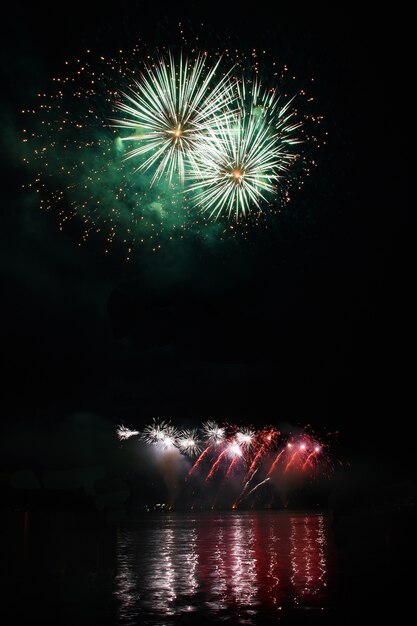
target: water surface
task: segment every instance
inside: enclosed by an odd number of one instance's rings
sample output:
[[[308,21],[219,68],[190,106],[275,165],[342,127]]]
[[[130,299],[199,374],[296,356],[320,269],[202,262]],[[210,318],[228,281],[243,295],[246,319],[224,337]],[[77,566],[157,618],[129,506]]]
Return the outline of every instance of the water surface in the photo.
[[[365,616],[385,615],[389,605],[396,610],[410,599],[405,591],[408,536],[393,525],[387,534],[387,517],[363,514],[342,518],[335,525],[330,516],[323,513],[265,511],[255,512],[165,513],[144,515],[117,529],[98,526],[96,517],[74,512],[40,511],[3,516],[1,572],[3,580],[3,606],[11,624],[25,624],[41,619],[43,624],[70,626],[119,626],[222,623],[229,624],[349,624]]]
[[[118,612],[119,624],[127,626],[139,623],[156,624],[191,620],[192,616],[219,622],[226,621],[237,624],[255,624],[261,619],[280,618],[289,612],[305,610],[317,612],[327,611],[333,605],[329,583],[333,549],[328,517],[321,514],[250,512],[188,515],[163,515],[151,518],[142,524],[119,530],[117,540],[117,575],[115,581],[115,595],[119,603]]]

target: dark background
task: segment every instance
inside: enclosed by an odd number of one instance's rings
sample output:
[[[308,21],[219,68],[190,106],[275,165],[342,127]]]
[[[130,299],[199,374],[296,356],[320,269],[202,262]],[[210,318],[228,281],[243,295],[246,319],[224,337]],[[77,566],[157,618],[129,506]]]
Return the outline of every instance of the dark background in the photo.
[[[89,428],[94,420],[138,426],[156,416],[196,425],[208,417],[258,424],[273,423],[311,424],[319,433],[340,432],[334,451],[344,460],[365,459],[377,476],[381,471],[395,479],[408,479],[412,464],[413,439],[409,437],[413,354],[410,304],[412,295],[411,236],[407,213],[408,120],[405,103],[407,86],[402,63],[393,52],[392,38],[401,39],[402,27],[380,15],[368,21],[354,13],[283,11],[258,4],[250,10],[239,10],[235,3],[198,9],[182,5],[119,3],[113,7],[77,2],[67,4],[15,3],[2,11],[3,128],[0,251],[1,274],[1,352],[3,364],[2,429],[4,445],[3,464],[19,466],[33,460],[36,436],[81,414]],[[118,48],[128,49],[141,37],[151,45],[171,42],[181,19],[190,33],[203,33],[209,43],[222,46],[236,42],[243,48],[266,47],[271,56],[290,66],[300,84],[311,85],[329,134],[328,145],[319,155],[317,170],[267,231],[259,230],[249,240],[208,249],[194,240],[186,249],[186,263],[177,264],[175,250],[168,249],[149,259],[139,254],[128,264],[117,250],[105,257],[99,241],[80,249],[70,228],[60,233],[55,215],[33,211],[20,187],[27,177],[13,147],[13,129],[20,128],[19,110],[32,102],[37,91],[48,85],[49,77],[62,71],[63,62],[87,48],[111,55]],[[49,455],[47,444],[41,448],[44,460]]]

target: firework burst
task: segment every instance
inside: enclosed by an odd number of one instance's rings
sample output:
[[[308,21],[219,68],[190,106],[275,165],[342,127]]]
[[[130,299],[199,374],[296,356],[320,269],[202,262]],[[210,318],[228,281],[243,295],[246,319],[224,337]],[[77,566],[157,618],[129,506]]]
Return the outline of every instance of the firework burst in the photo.
[[[128,440],[128,439],[134,436],[138,436],[140,433],[136,430],[132,430],[122,425],[118,425],[116,431],[117,435],[120,441]]]
[[[258,223],[271,206],[278,208],[290,201],[290,191],[301,186],[315,164],[311,147],[321,148],[314,131],[322,118],[314,113],[313,99],[303,90],[297,90],[295,101],[285,91],[285,66],[280,75],[264,65],[263,78],[276,89],[267,91],[259,85],[239,78],[242,72],[259,73],[259,67],[254,55],[247,57],[243,52],[214,50],[207,53],[195,47],[182,55],[174,56],[166,49],[156,59],[144,44],[108,57],[97,56],[89,49],[78,58],[66,61],[63,74],[53,78],[51,85],[40,92],[33,106],[23,108],[21,143],[19,153],[28,172],[27,193],[37,195],[39,208],[55,211],[60,229],[65,229],[73,219],[78,223],[79,245],[98,240],[106,253],[120,250],[127,260],[133,259],[140,249],[155,253],[190,236],[206,241],[238,235],[246,236],[249,226],[244,218],[251,216],[250,222]],[[221,217],[239,220],[239,230],[232,224],[224,226]],[[307,148],[300,150],[295,146],[299,138]]]
[[[300,126],[294,119],[294,114],[291,110],[291,101],[282,104],[275,90],[262,91],[260,83],[253,82],[250,93],[243,80],[238,89],[239,113],[234,116],[223,117],[220,124],[215,120],[214,125],[200,141],[199,149],[192,164],[193,168],[188,177],[192,182],[190,191],[195,192],[193,200],[211,218],[218,219],[222,214],[237,221],[245,217],[252,211],[262,212],[262,203],[266,203],[278,190],[280,178],[289,168],[296,158],[294,147],[299,141],[293,132]]]
[[[202,451],[201,443],[199,440],[197,429],[192,429],[188,430],[182,430],[177,440],[177,444],[180,451],[190,457],[196,457],[200,455]]]
[[[252,429],[248,428],[241,428],[236,434],[236,439],[237,443],[243,447],[248,450],[254,443],[256,435]]]
[[[209,420],[203,424],[203,432],[206,439],[211,445],[215,445],[219,444],[223,442],[225,438],[225,428],[219,426],[216,422]]]
[[[179,431],[173,426],[169,422],[154,420],[151,424],[145,427],[141,436],[144,442],[149,445],[153,445],[164,450],[168,450],[177,446],[177,442],[179,435]]]
[[[126,159],[141,157],[149,154],[137,169],[144,170],[154,167],[151,185],[163,175],[167,175],[170,181],[176,172],[184,182],[186,162],[190,161],[194,168],[198,166],[194,157],[202,138],[210,132],[214,133],[214,121],[219,129],[231,114],[226,107],[233,101],[233,86],[227,74],[216,83],[212,85],[220,60],[210,69],[206,69],[206,55],[199,55],[193,63],[181,56],[177,63],[170,52],[168,60],[162,56],[155,65],[146,68],[130,93],[123,93],[124,101],[118,102],[115,106],[126,116],[120,120],[115,121],[115,125],[133,132],[121,140],[134,142],[138,145],[127,153]]]
[[[273,496],[274,490],[288,489],[289,485],[297,484],[320,477],[330,477],[333,467],[327,444],[319,442],[317,438],[306,430],[298,432],[282,440],[282,436],[276,428],[270,425],[255,431],[249,427],[240,427],[228,422],[221,425],[213,421],[206,421],[200,428],[186,429],[177,428],[168,421],[155,419],[140,432],[142,441],[155,449],[159,460],[163,461],[166,455],[167,460],[182,463],[181,457],[189,463],[181,468],[190,467],[184,476],[184,486],[188,484],[189,493],[195,502],[195,498],[203,497],[203,492],[221,494],[222,490],[232,496],[232,508],[236,509],[240,503],[249,498],[256,492],[259,498],[262,485],[270,485],[262,497]],[[139,433],[122,426],[116,426],[117,438],[125,440]]]

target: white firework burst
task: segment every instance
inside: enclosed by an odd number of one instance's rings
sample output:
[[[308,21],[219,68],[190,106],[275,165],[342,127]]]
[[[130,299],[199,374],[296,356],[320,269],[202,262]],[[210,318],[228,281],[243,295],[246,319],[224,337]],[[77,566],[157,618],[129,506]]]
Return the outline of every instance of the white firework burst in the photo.
[[[225,117],[219,124],[215,123],[208,133],[200,139],[200,144],[187,179],[193,181],[189,190],[195,192],[194,200],[209,217],[216,219],[223,214],[238,221],[254,210],[262,211],[261,205],[271,199],[272,195],[277,192],[280,178],[287,170],[296,157],[293,146],[299,142],[294,132],[300,125],[294,119],[294,113],[291,109],[291,100],[282,105],[275,90],[263,92],[259,83],[255,81],[249,94],[243,81],[238,85],[240,110],[237,115]]]
[[[173,449],[177,444],[177,440],[180,432],[168,422],[155,420],[151,424],[145,427],[141,436],[145,443],[156,446],[164,450]]]
[[[218,444],[224,441],[225,437],[225,429],[219,426],[216,422],[209,420],[203,424],[203,428],[202,429],[204,433],[205,437],[210,444]]]
[[[178,448],[184,453],[191,457],[195,457],[199,455],[202,451],[201,442],[199,441],[198,434],[196,429],[182,430],[177,441]]]
[[[254,431],[249,428],[242,428],[241,430],[236,433],[236,439],[238,443],[242,446],[246,448],[250,448],[254,441],[256,436]]]
[[[151,185],[165,173],[171,182],[175,172],[184,181],[186,162],[194,163],[195,169],[194,155],[201,137],[208,133],[214,122],[219,126],[230,116],[230,111],[227,107],[235,97],[234,86],[228,74],[224,75],[216,84],[212,84],[221,59],[210,70],[206,66],[206,56],[201,54],[193,61],[180,57],[177,63],[170,52],[168,60],[162,57],[152,67],[147,66],[131,92],[122,94],[125,100],[116,104],[116,108],[122,112],[125,117],[115,121],[115,126],[134,132],[128,136],[121,139],[125,141],[133,141],[138,145],[127,153],[126,159],[148,155],[136,170],[147,170],[155,165]]]
[[[118,435],[119,440],[124,441],[122,440],[127,440],[131,437],[136,436],[140,434],[138,430],[132,430],[122,425],[118,425],[116,429],[117,437]]]

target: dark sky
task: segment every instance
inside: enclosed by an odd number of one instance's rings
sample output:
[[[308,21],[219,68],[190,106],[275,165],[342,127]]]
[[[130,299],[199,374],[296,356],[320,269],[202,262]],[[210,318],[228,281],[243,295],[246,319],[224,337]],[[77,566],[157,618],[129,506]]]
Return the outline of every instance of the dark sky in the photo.
[[[221,8],[191,9],[182,5],[116,3],[113,10],[76,1],[66,4],[13,3],[4,16],[2,66],[5,89],[1,166],[3,182],[1,242],[1,338],[3,367],[2,426],[29,420],[40,425],[63,419],[69,413],[87,411],[134,426],[156,416],[197,424],[208,416],[261,424],[287,421],[340,431],[343,449],[352,454],[358,449],[376,456],[406,431],[412,380],[408,362],[411,337],[411,236],[407,220],[407,136],[398,99],[404,95],[404,84],[386,37],[386,24],[369,23],[348,14],[274,12],[256,3],[251,11],[237,11],[235,2]],[[248,49],[266,45],[273,56],[289,64],[301,83],[315,77],[314,91],[330,137],[312,177],[269,231],[257,231],[249,241],[209,250],[195,243],[187,248],[186,271],[171,250],[151,259],[139,256],[129,265],[117,253],[105,257],[98,242],[80,249],[70,229],[59,233],[56,216],[29,208],[19,187],[26,177],[10,147],[9,128],[19,124],[18,112],[54,73],[60,73],[63,62],[87,47],[109,53],[135,44],[138,35],[154,43],[168,43],[180,18],[192,33],[203,20],[208,40],[218,45],[233,40]],[[382,417],[388,417],[392,431],[380,427]],[[392,452],[396,463],[404,454]]]

